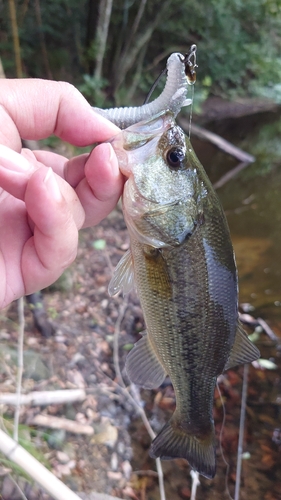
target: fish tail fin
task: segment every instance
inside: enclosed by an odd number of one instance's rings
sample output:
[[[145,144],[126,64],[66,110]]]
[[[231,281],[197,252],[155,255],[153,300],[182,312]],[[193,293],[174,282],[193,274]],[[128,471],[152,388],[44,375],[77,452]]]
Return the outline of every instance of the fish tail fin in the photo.
[[[152,442],[149,453],[152,458],[160,458],[164,460],[167,460],[175,458],[184,458],[188,460],[190,467],[207,478],[213,478],[216,471],[215,443],[214,428],[211,429],[209,435],[200,440],[193,435],[189,433],[177,424],[175,417],[173,416],[171,420],[167,423]]]

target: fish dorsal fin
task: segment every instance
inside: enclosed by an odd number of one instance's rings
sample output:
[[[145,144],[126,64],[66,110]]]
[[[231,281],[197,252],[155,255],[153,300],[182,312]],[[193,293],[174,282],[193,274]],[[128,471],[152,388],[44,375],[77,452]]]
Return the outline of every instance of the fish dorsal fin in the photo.
[[[149,338],[146,332],[142,332],[142,338],[138,340],[138,341],[128,355],[126,359],[126,368],[128,376],[133,383],[147,389],[158,388],[163,382],[167,374],[158,359],[149,340]]]
[[[113,273],[113,276],[109,284],[108,291],[109,295],[112,296],[116,294],[122,290],[124,294],[129,293],[132,289],[134,285],[134,273],[133,268],[132,257],[130,248],[123,256],[117,265]]]
[[[238,365],[248,363],[254,361],[260,357],[260,353],[257,347],[251,342],[243,328],[240,322],[238,322],[237,330],[236,333],[234,343],[230,352],[229,358],[225,366],[224,370],[234,367]]]

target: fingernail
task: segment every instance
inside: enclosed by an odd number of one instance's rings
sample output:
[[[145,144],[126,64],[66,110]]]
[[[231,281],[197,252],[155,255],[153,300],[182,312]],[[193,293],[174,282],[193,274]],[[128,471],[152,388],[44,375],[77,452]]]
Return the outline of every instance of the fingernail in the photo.
[[[109,144],[108,143],[109,151],[109,161],[112,162],[115,156],[115,153],[112,146]]]
[[[104,147],[104,151],[103,153],[105,157],[105,161],[106,161],[110,164],[112,172],[115,174],[119,170],[117,165],[116,158],[116,154],[112,146],[108,143],[104,143],[102,146]]]
[[[0,149],[0,157],[1,165],[8,170],[20,173],[25,173],[31,170],[32,170],[32,168],[29,162],[23,156],[7,147],[1,144]]]
[[[46,176],[44,180],[45,185],[47,189],[52,195],[53,199],[58,202],[60,202],[63,198],[60,190],[54,173],[51,167],[49,167]]]

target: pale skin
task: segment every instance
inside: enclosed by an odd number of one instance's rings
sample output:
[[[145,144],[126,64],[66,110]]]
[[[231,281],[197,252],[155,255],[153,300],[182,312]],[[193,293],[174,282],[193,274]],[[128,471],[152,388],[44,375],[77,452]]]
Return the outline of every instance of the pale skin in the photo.
[[[14,300],[26,294],[30,294],[53,283],[75,259],[77,251],[79,229],[97,224],[112,211],[121,194],[123,186],[123,178],[119,171],[117,159],[109,143],[100,144],[89,154],[85,154],[69,159],[51,152],[22,149],[21,139],[40,140],[54,134],[67,142],[80,147],[107,140],[120,131],[117,127],[93,112],[90,106],[78,91],[68,83],[39,80],[4,80],[0,81],[0,308],[4,307]]]

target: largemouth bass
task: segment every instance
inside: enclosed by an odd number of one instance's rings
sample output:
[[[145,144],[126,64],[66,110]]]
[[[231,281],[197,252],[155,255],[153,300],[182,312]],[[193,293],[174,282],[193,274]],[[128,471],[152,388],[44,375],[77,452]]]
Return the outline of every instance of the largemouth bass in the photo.
[[[215,454],[215,437],[212,413],[214,391],[218,375],[228,368],[254,360],[259,357],[259,351],[250,341],[239,323],[237,304],[237,273],[227,221],[218,198],[188,139],[169,112],[164,112],[149,120],[136,124],[121,132],[110,141],[116,153],[121,171],[127,178],[123,195],[123,212],[130,236],[130,248],[118,265],[109,286],[111,296],[121,290],[126,293],[135,285],[139,296],[147,329],[128,355],[126,361],[126,368],[131,381],[144,388],[157,388],[169,376],[174,388],[176,400],[176,409],[172,417],[152,442],[150,453],[152,457],[167,459],[181,457],[186,458],[193,469],[208,478],[214,477],[216,465]]]

